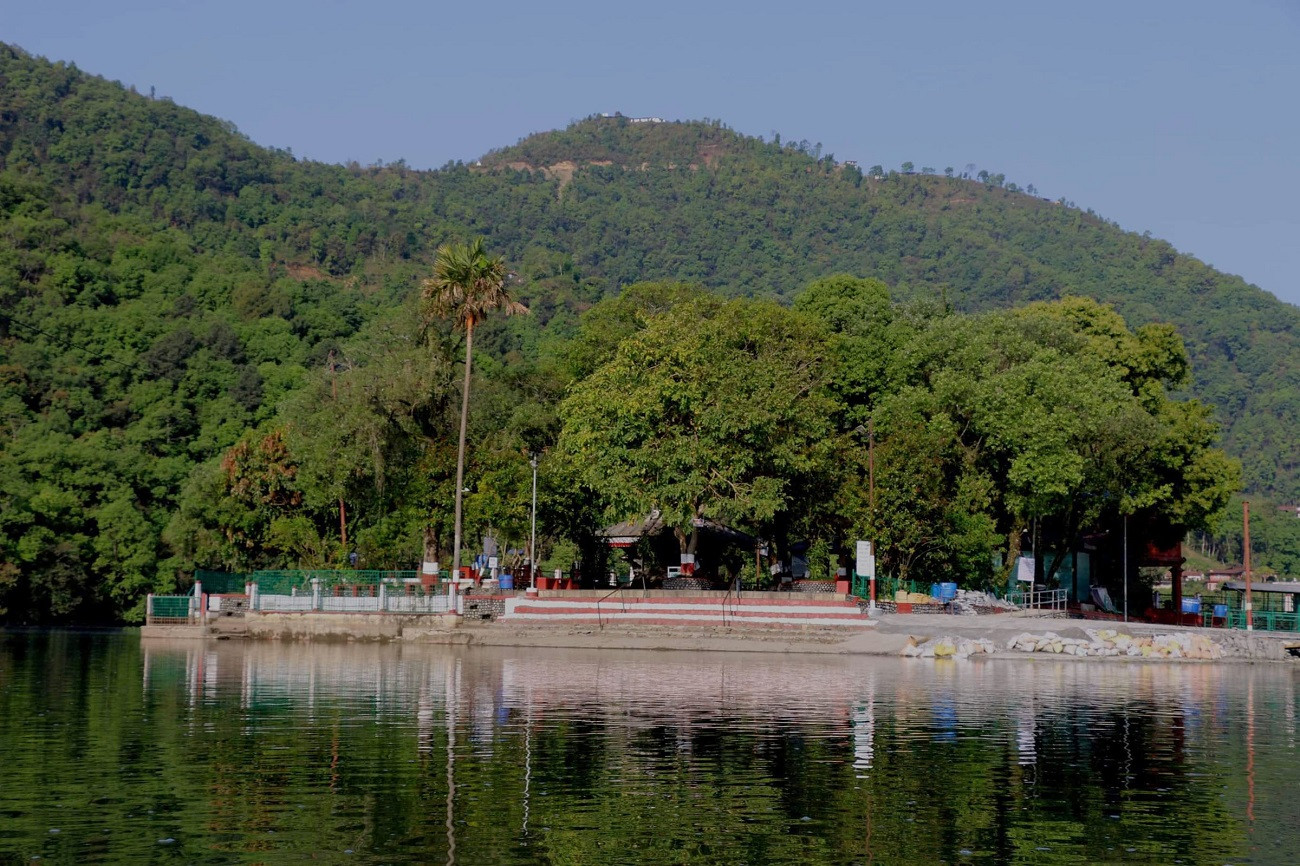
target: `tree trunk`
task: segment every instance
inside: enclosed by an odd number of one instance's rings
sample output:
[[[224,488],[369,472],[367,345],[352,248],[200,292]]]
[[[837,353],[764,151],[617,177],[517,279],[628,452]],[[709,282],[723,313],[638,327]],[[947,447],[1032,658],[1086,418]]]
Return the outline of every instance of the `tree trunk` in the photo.
[[[1067,520],[1066,531],[1063,535],[1060,547],[1054,550],[1054,560],[1052,566],[1044,577],[1043,584],[1050,586],[1073,542],[1078,530],[1073,519]]]
[[[435,562],[440,560],[439,542],[436,530],[431,526],[425,526],[423,533],[423,555],[422,562]],[[423,564],[420,572],[423,573]]]
[[[1069,552],[1070,542],[1068,537],[1062,541],[1060,546],[1047,551],[1053,555],[1053,561],[1051,566],[1043,576],[1043,585],[1050,587],[1061,566],[1066,554]]]
[[[694,554],[697,548],[700,533],[698,527],[692,526],[690,533],[688,534],[680,529],[674,528],[674,535],[679,545],[679,552],[682,554]]]
[[[1022,518],[1018,518],[1014,521],[1008,536],[1008,554],[999,577],[999,586],[1004,587],[1009,585],[1010,579],[1016,567],[1016,562],[1021,554],[1023,533],[1027,523]]]
[[[675,527],[674,534],[679,545],[679,549],[683,559],[687,555],[693,555],[697,548],[700,532],[698,527],[692,525],[689,534]],[[692,576],[696,573],[696,567],[693,562],[688,571],[684,561],[680,563],[683,571]]]
[[[345,550],[345,553],[348,545],[347,532],[347,517],[344,499],[340,496],[339,501],[339,515],[341,539],[341,543]]]
[[[462,504],[467,425],[471,379],[473,319],[469,318],[466,323],[466,347],[465,368],[459,433],[458,456],[455,495],[454,522],[454,540],[452,572],[452,580],[458,579],[462,544]]]

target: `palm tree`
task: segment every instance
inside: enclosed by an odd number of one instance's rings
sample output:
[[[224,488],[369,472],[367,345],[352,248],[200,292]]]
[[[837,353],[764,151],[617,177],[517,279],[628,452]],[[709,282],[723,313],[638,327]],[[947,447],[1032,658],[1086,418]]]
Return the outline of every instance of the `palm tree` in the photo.
[[[487,255],[482,237],[469,244],[447,244],[438,249],[435,256],[433,276],[422,282],[422,298],[427,302],[432,315],[453,318],[456,325],[464,330],[466,336],[464,380],[460,421],[454,521],[453,578],[458,577],[460,564],[462,524],[462,503],[467,424],[471,376],[473,331],[475,324],[497,310],[502,310],[508,315],[528,312],[525,306],[512,300],[506,288],[507,274],[504,258]]]

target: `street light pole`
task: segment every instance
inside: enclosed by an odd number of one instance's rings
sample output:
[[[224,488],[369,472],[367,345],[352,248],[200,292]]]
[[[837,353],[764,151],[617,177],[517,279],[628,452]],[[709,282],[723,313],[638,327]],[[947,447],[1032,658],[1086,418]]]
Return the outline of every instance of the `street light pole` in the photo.
[[[1127,532],[1128,520],[1128,516],[1126,513],[1123,518],[1123,609],[1124,621],[1128,623],[1128,572],[1129,568],[1128,551],[1128,536]]]
[[[1253,631],[1252,581],[1250,531],[1249,524],[1249,500],[1243,500],[1243,559],[1245,583],[1244,608],[1247,632]]]
[[[536,554],[536,521],[537,499],[537,474],[538,460],[537,455],[534,451],[530,456],[530,464],[532,468],[532,500],[531,531],[529,555],[530,575],[530,589],[536,590],[535,584],[537,571]]]
[[[868,422],[868,460],[869,482],[869,507],[874,531],[875,509],[874,462],[874,417],[869,417]]]

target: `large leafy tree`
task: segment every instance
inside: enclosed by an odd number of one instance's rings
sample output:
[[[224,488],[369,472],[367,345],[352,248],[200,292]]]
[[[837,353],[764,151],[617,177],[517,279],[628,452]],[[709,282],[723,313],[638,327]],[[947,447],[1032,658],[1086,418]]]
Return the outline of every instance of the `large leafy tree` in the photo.
[[[993,526],[1005,537],[1004,560],[1009,565],[1019,552],[1022,533],[1033,519],[1049,525],[1058,565],[1083,530],[1124,515],[1142,515],[1148,525],[1163,526],[1171,536],[1209,524],[1237,484],[1237,467],[1215,448],[1214,427],[1198,403],[1171,401],[1164,388],[1185,376],[1186,358],[1173,331],[1155,325],[1132,333],[1114,311],[1089,300],[1069,299],[1009,313],[934,317],[896,338],[890,382],[875,412],[882,443],[877,462],[882,507],[871,523],[891,564],[901,571],[915,564],[976,579],[989,568],[958,542],[986,537]]]
[[[845,405],[845,424],[849,427],[867,422],[872,404],[885,385],[887,367],[897,329],[891,328],[895,313],[887,286],[879,280],[858,278],[848,275],[836,275],[811,282],[796,299],[795,308],[824,323],[833,332],[831,351],[836,360],[831,388],[833,392]]]
[[[431,530],[435,539],[449,538],[450,510],[436,506],[449,501],[454,455],[451,434],[455,382],[450,360],[432,353],[406,328],[378,322],[342,353],[342,370],[316,374],[308,386],[286,402],[274,427],[242,441],[191,477],[166,536],[178,555],[166,565],[181,574],[197,568],[247,568],[342,564],[349,550],[357,551],[369,567],[407,567],[418,554],[421,536]],[[332,507],[344,498],[350,505],[350,543],[345,549]]]
[[[832,451],[835,404],[826,391],[827,362],[824,330],[812,319],[773,304],[709,299],[678,303],[624,340],[609,361],[575,385],[562,407],[561,451],[575,480],[599,498],[609,519],[640,517],[656,509],[677,534],[683,553],[694,552],[700,520],[710,519],[761,531],[794,519],[811,505],[799,496],[825,468]]]
[[[451,428],[454,408],[455,381],[452,360],[426,346],[402,328],[373,327],[345,355],[349,369],[327,379],[322,377],[286,404],[282,415],[290,426],[289,441],[300,463],[300,482],[306,504],[321,512],[343,498],[350,503],[349,515],[355,534],[351,545],[371,567],[391,567],[414,560],[424,538],[433,538],[433,549],[447,539],[447,508],[452,472]]]
[[[461,555],[463,491],[467,425],[470,399],[473,335],[475,326],[494,312],[501,311],[508,315],[527,312],[527,308],[512,299],[507,289],[507,273],[504,258],[487,254],[482,237],[467,244],[448,244],[439,248],[435,257],[433,275],[422,283],[422,294],[431,316],[450,317],[465,334],[465,362],[458,444],[454,518],[453,575],[458,574]]]

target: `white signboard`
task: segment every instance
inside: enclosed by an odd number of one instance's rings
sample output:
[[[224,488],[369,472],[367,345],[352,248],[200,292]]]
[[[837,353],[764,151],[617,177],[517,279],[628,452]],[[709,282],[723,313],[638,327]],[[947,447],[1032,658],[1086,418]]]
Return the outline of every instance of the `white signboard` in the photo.
[[[1017,567],[1016,578],[1018,582],[1029,583],[1034,583],[1035,565],[1034,557],[1022,556],[1017,559]]]
[[[876,577],[876,562],[872,543],[864,540],[858,540],[856,546],[856,556],[855,571],[860,576],[871,578]]]
[[[422,573],[429,575],[437,575],[439,572],[439,563],[435,561],[424,561],[422,567]]]

